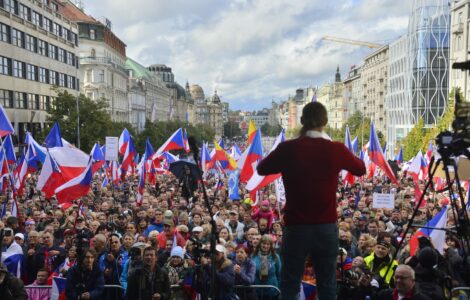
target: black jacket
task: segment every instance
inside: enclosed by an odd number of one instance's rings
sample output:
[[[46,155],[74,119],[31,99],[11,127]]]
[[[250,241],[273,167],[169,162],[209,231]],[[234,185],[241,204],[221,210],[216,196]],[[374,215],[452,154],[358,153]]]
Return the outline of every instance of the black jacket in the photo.
[[[168,275],[167,271],[157,266],[153,273],[145,268],[137,269],[133,271],[129,274],[126,296],[126,299],[133,300],[150,300],[153,294],[158,293],[160,294],[162,300],[170,299],[170,284]]]
[[[22,281],[9,273],[5,273],[5,277],[4,281],[0,285],[0,299],[5,300],[27,300],[28,296]]]
[[[74,266],[68,271],[67,276],[66,295],[67,299],[76,299],[82,294],[80,293],[89,292],[91,300],[97,299],[101,299],[104,289],[104,279],[103,274],[96,263],[91,271],[86,271],[76,265]]]

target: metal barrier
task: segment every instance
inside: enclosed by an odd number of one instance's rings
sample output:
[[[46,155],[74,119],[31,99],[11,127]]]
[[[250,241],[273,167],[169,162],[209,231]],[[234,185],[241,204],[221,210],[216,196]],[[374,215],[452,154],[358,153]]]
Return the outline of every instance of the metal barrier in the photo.
[[[247,286],[237,285],[235,287],[235,291],[241,300],[249,300],[266,299],[273,300],[278,299],[281,292],[279,288],[271,285],[253,285]],[[52,292],[52,286],[48,285],[36,286],[38,285],[29,285],[24,287],[28,294],[28,299],[32,300],[43,299],[49,299]],[[119,285],[105,285],[103,295],[101,299],[116,300],[124,299],[124,294],[125,292],[123,287]],[[184,291],[182,286],[178,285],[171,285],[171,299],[178,300],[190,300],[192,295],[187,295]],[[470,289],[470,288],[461,288],[464,289]]]
[[[469,294],[470,296],[470,287],[456,287],[451,290],[451,299],[468,300],[470,299]]]

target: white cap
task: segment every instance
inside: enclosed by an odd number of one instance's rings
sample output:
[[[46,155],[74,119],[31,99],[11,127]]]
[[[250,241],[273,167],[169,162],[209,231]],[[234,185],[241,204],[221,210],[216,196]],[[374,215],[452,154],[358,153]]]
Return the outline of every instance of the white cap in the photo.
[[[15,236],[15,238],[18,237],[23,240],[24,240],[24,234],[20,233],[16,233]]]
[[[216,251],[220,252],[225,254],[226,252],[226,248],[222,245],[221,244],[217,244],[216,247]]]
[[[193,228],[192,231],[193,232],[203,232],[203,228],[201,226],[197,226]]]

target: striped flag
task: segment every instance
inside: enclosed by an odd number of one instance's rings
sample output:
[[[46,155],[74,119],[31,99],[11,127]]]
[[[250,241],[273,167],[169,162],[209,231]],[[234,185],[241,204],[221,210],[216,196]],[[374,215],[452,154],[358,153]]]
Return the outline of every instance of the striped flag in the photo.
[[[52,282],[52,289],[51,300],[64,300],[66,299],[65,288],[66,290],[67,279],[62,277],[55,277],[54,275]]]

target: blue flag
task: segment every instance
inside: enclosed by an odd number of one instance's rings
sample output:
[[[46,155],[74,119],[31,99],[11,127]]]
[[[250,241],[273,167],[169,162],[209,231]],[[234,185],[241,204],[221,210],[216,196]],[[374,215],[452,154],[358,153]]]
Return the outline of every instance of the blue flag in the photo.
[[[233,200],[237,200],[240,199],[239,195],[239,191],[238,187],[239,183],[239,171],[234,171],[229,173],[228,182],[229,195],[229,199]]]

